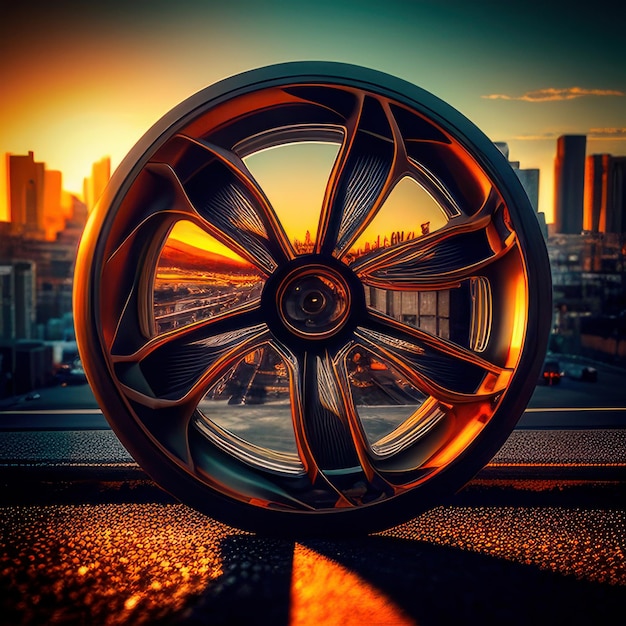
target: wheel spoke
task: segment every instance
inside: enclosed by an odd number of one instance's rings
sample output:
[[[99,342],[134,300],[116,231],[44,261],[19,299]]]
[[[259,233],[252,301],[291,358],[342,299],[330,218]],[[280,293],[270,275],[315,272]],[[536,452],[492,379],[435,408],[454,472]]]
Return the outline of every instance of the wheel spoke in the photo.
[[[102,308],[102,326],[104,340],[109,349],[115,350],[119,344],[130,350],[137,349],[152,332],[151,314],[145,303],[152,300],[152,286],[149,277],[155,274],[160,252],[171,229],[178,221],[187,220],[203,228],[204,222],[188,201],[175,175],[169,166],[161,164],[147,166],[136,179],[120,209],[120,217],[107,242],[102,270],[101,285],[107,305]]]
[[[354,114],[347,122],[345,138],[330,176],[323,205],[317,239],[318,251],[327,254],[334,253],[340,258],[345,254],[374,217],[395,184],[409,168],[403,142],[388,105],[374,98],[362,97]]]
[[[121,257],[131,263],[137,259],[130,252],[134,250],[135,241],[140,239],[140,243],[151,242],[161,224],[165,223],[171,227],[177,221],[188,220],[241,256],[266,274],[271,273],[276,266],[276,261],[269,251],[269,244],[263,247],[263,242],[260,234],[264,232],[261,224],[258,229],[260,233],[253,233],[256,237],[255,242],[248,241],[246,227],[242,224],[235,225],[221,224],[220,219],[228,222],[241,206],[249,208],[245,198],[241,199],[239,207],[228,205],[228,193],[224,192],[221,197],[223,201],[222,211],[226,215],[217,215],[211,222],[196,206],[187,193],[185,186],[171,164],[151,162],[147,164],[130,189],[121,208],[123,215],[107,243],[105,257],[109,263],[114,257]],[[232,200],[237,203],[237,191],[233,185]],[[240,241],[231,233],[239,234],[239,238],[243,237],[245,241]],[[225,226],[227,233],[220,230],[220,226]]]
[[[181,329],[175,330],[153,338],[133,354],[118,354],[111,357],[118,377],[125,387],[128,396],[147,406],[156,408],[174,405],[191,405],[195,408],[209,385],[247,354],[270,340],[269,331],[261,319],[259,306],[252,304],[212,319],[204,320]]]
[[[392,247],[379,250],[359,259],[351,267],[365,284],[386,289],[398,289],[404,291],[453,288],[502,257],[516,244],[515,234],[509,229],[506,209],[492,195],[478,215],[470,218],[462,217],[454,218],[444,227],[433,233]]]
[[[352,467],[359,463],[342,403],[342,399],[330,360],[328,355],[320,356],[310,353],[306,353],[301,364],[301,384],[297,405],[298,419],[302,421],[300,430],[299,424],[296,432],[298,444],[308,461],[312,461],[320,470],[331,470]]]
[[[214,164],[207,176],[194,179],[194,184],[183,182],[176,171],[169,165],[161,163],[151,163],[146,166],[146,170],[155,174],[169,183],[177,208],[182,207],[186,218],[267,275],[275,270],[277,263],[274,255],[282,257],[276,246],[272,246],[262,222],[256,213],[254,199],[227,169],[224,165]]]
[[[449,341],[431,335],[370,310],[367,327],[359,327],[355,332],[357,340],[385,362],[389,362],[411,382],[415,387],[447,404],[465,403],[496,396],[507,386],[511,372],[482,359],[471,352]]]
[[[300,384],[294,395],[294,419],[297,445],[302,461],[311,480],[328,484],[341,496],[336,506],[351,506],[393,494],[393,487],[380,477],[371,462],[369,445],[351,398],[346,372],[342,373],[340,364],[334,362],[328,353],[321,355],[307,353],[300,365],[301,369]]]
[[[213,177],[205,177],[204,171],[200,177],[196,176],[190,184],[193,191],[194,201],[204,218],[239,245],[248,248],[252,244],[254,250],[260,246],[279,265],[294,257],[294,251],[267,197],[241,158],[233,152],[211,143],[180,134],[180,138],[206,151],[208,157],[215,159],[217,167]]]

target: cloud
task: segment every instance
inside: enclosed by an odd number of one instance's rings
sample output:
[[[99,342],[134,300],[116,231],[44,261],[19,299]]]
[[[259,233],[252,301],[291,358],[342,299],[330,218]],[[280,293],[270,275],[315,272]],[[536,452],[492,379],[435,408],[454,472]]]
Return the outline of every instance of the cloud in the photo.
[[[615,140],[622,140],[626,139],[626,128],[591,128],[588,134],[588,138],[592,139]]]
[[[588,89],[579,87],[572,87],[568,88],[548,88],[540,89],[528,92],[520,96],[513,96],[505,94],[491,94],[482,96],[483,98],[488,99],[520,100],[530,102],[540,102],[570,100],[588,96],[598,96],[602,97],[609,96],[625,96],[626,93],[616,90]]]
[[[546,131],[541,133],[531,133],[518,135],[512,138],[513,140],[526,141],[534,141],[557,140],[559,136],[571,134],[576,134],[585,135],[588,140],[614,140],[621,141],[626,140],[626,127],[608,127],[606,128],[591,128],[586,131],[578,131],[574,132],[570,130],[563,129]]]
[[[514,140],[529,141],[555,140],[560,136],[568,133],[553,131],[545,131],[547,132],[536,134],[524,134],[513,137]]]

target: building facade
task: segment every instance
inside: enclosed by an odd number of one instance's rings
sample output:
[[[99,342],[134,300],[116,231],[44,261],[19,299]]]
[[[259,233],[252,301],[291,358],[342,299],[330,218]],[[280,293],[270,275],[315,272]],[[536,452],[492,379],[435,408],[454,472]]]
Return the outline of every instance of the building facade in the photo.
[[[558,138],[557,143],[557,152],[555,162],[555,182],[554,229],[556,233],[567,234],[580,234],[583,229],[583,219],[585,171],[586,135],[565,135]]]
[[[584,230],[594,233],[613,233],[617,234],[626,232],[626,157],[616,157],[609,154],[595,154],[587,157],[586,163],[585,178]]]

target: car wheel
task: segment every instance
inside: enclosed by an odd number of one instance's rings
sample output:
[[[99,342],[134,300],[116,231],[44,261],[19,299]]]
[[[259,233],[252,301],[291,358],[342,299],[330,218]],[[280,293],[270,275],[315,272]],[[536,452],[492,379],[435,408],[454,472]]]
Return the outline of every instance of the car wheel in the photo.
[[[513,170],[493,143],[457,111],[423,89],[381,72],[340,63],[298,62],[261,68],[221,81],[184,101],[150,129],[120,165],[88,223],[78,254],[74,296],[78,346],[87,377],[108,421],[130,453],[156,481],[180,500],[222,521],[252,531],[288,535],[341,535],[375,531],[397,524],[445,500],[487,463],[507,438],[525,408],[541,370],[551,321],[550,271],[539,223]]]

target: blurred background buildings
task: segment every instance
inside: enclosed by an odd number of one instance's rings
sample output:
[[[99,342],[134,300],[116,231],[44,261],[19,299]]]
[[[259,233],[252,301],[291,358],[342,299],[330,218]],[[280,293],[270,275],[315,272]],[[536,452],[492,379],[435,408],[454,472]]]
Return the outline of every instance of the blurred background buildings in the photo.
[[[110,159],[106,157],[93,164],[90,176],[84,180],[83,199],[63,191],[62,172],[49,170],[30,153],[26,155],[6,155],[6,183],[10,220],[0,223],[0,398],[25,392],[52,383],[60,368],[76,367],[78,356],[75,343],[72,312],[72,283],[77,247],[89,213],[101,195],[111,175]],[[554,302],[554,319],[550,351],[586,356],[610,362],[626,363],[626,158],[603,154],[586,154],[586,135],[563,135],[556,140],[554,222],[547,224],[543,213],[538,212],[540,178],[538,169],[522,169],[519,162],[510,160],[507,142],[495,143],[519,178],[529,198],[547,242],[552,271]],[[440,336],[449,337],[455,333],[448,325],[449,294],[424,294],[423,304],[414,293],[382,295],[371,289],[367,294],[370,305],[408,323],[419,325]]]
[[[566,135],[558,138],[555,165],[555,220],[550,229],[548,244],[552,270],[555,313],[552,347],[555,351],[586,355],[610,361],[625,362],[626,355],[626,157],[607,154],[586,154],[586,137],[582,135]]]
[[[59,366],[73,363],[78,357],[74,335],[72,309],[72,286],[76,250],[89,214],[110,178],[110,160],[105,158],[94,164],[91,176],[84,182],[84,202],[76,196],[63,192],[61,172],[46,169],[45,164],[36,161],[32,151],[27,155],[6,155],[6,168],[9,221],[0,222],[0,398],[25,392],[51,383]]]

